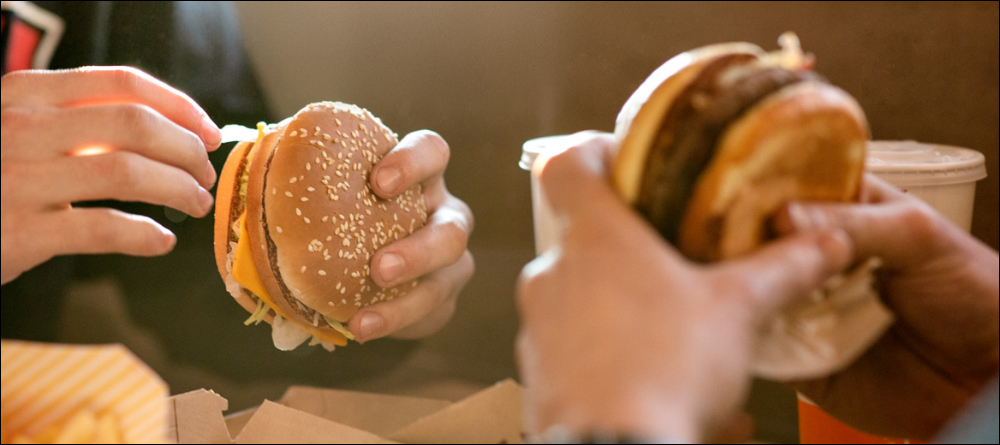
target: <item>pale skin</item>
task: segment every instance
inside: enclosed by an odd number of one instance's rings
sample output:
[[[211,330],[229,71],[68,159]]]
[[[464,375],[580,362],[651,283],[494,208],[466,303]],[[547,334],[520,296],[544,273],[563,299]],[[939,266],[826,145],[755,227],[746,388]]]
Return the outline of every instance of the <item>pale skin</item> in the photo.
[[[68,71],[31,71],[8,74],[2,78],[2,128],[0,158],[2,165],[2,283],[6,284],[28,270],[58,255],[119,253],[136,256],[159,256],[170,252],[176,244],[176,236],[152,220],[107,209],[75,209],[71,203],[102,200],[142,202],[173,207],[194,217],[204,217],[212,210],[213,196],[208,192],[217,178],[206,153],[219,147],[221,139],[218,128],[190,97],[133,68],[87,68]]]
[[[841,230],[827,230],[792,236],[742,260],[709,266],[696,265],[684,259],[617,196],[608,184],[607,167],[613,137],[595,133],[577,134],[564,152],[535,164],[550,201],[564,226],[560,247],[525,267],[517,296],[523,322],[518,350],[522,375],[527,388],[527,415],[530,431],[541,433],[557,425],[579,434],[606,431],[652,439],[694,443],[732,426],[750,384],[749,367],[754,334],[758,326],[790,302],[808,293],[847,265],[852,255],[851,243]]]
[[[195,217],[204,217],[213,209],[213,198],[209,191],[217,178],[206,154],[220,147],[221,133],[200,107],[186,95],[134,68],[97,67],[66,71],[35,71],[12,73],[3,77],[2,120],[2,284],[8,283],[35,266],[60,255],[115,253],[148,257],[168,254],[177,243],[174,234],[150,219],[109,209],[78,209],[71,204],[88,201],[115,200],[169,206]],[[412,186],[421,183],[427,199],[429,222],[412,236],[381,249],[372,259],[373,279],[382,287],[392,287],[418,278],[421,283],[402,298],[362,309],[350,322],[349,329],[363,342],[391,335],[409,340],[430,335],[445,325],[454,312],[458,295],[473,274],[474,262],[466,247],[475,221],[468,206],[448,192],[443,177],[450,155],[449,145],[435,132],[423,130],[409,134],[374,168],[371,185],[378,197],[393,198]]]
[[[685,262],[611,192],[607,185],[606,166],[611,137],[584,133],[564,152],[543,163],[540,173],[549,198],[566,226],[561,247],[526,267],[518,297],[524,323],[519,349],[522,373],[529,390],[527,404],[530,427],[537,433],[557,425],[582,434],[605,431],[680,442],[696,442],[731,427],[748,385],[748,359],[756,326],[783,306],[847,265],[878,255],[886,262],[881,295],[898,319],[896,325],[868,354],[846,370],[829,378],[793,385],[829,412],[858,428],[878,435],[930,440],[998,373],[998,255],[926,206],[874,178],[866,178],[863,205],[792,204],[776,218],[775,228],[786,236],[759,253],[739,261],[704,267]]]
[[[423,130],[406,135],[373,169],[370,182],[373,190],[381,198],[392,199],[414,185],[420,184],[425,194],[429,215],[427,225],[408,237],[381,249],[373,256],[371,264],[372,277],[379,286],[387,288],[418,279],[419,285],[402,298],[363,308],[350,320],[348,328],[363,342],[390,335],[396,338],[413,339],[425,337],[441,329],[452,318],[460,291],[472,277],[475,268],[473,258],[467,247],[469,237],[474,227],[474,219],[470,208],[463,202],[449,193],[443,177],[450,158],[450,148],[443,138],[433,131]]]
[[[925,204],[872,177],[867,177],[863,205],[792,205],[777,221],[778,228],[786,233],[838,228],[846,231],[854,242],[856,260],[874,256],[882,257],[887,267],[881,277],[883,299],[896,315],[897,322],[872,350],[851,367],[828,378],[794,386],[830,413],[855,427],[877,435],[929,441],[1000,372],[1000,318],[998,304],[1000,258],[997,253],[952,224]]]

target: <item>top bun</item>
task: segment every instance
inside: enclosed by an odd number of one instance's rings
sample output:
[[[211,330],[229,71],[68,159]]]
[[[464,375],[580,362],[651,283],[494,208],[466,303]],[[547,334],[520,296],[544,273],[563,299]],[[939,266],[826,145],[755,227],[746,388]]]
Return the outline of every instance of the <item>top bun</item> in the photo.
[[[748,43],[739,42],[711,45],[686,52],[673,57],[654,71],[629,98],[621,110],[616,120],[615,135],[620,144],[612,180],[617,191],[628,203],[634,204],[639,196],[641,183],[646,164],[647,155],[666,115],[675,100],[688,85],[698,78],[702,70],[713,61],[724,56],[739,54],[747,54],[761,57],[766,53],[758,46]]]
[[[424,196],[418,184],[391,201],[374,195],[369,183],[371,169],[398,143],[397,136],[370,112],[353,105],[325,102],[310,105],[276,128],[281,138],[276,144],[263,144],[253,161],[248,188],[248,226],[253,256],[265,288],[279,306],[304,325],[325,326],[320,317],[326,316],[344,324],[362,307],[396,298],[415,285],[414,281],[389,290],[378,287],[371,278],[370,260],[379,249],[409,235],[425,225],[428,216]]]

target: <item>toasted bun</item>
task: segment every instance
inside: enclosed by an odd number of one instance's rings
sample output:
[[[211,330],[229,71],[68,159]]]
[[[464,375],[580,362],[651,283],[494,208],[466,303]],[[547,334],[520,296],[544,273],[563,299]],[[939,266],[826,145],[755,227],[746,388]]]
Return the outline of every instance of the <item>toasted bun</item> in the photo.
[[[793,201],[852,201],[857,199],[863,174],[866,142],[869,137],[867,122],[861,108],[849,94],[831,85],[815,82],[807,82],[786,87],[758,104],[724,132],[711,165],[704,171],[688,204],[679,239],[681,251],[691,258],[707,261],[731,258],[751,252],[765,241],[766,223],[782,204]]]
[[[361,307],[395,298],[411,288],[412,283],[384,291],[371,280],[370,260],[377,250],[422,228],[427,219],[426,206],[421,187],[415,186],[396,199],[389,201],[376,197],[369,186],[369,174],[373,166],[398,143],[395,134],[367,111],[352,105],[337,103],[321,103],[308,106],[277,130],[275,144],[264,144],[253,160],[249,184],[248,225],[254,260],[266,289],[287,314],[298,314],[297,323],[314,326],[317,320],[306,318],[309,312],[296,303],[345,324]]]
[[[247,156],[254,143],[240,142],[230,153],[218,180],[215,208],[214,243],[214,249],[218,269],[223,280],[229,283],[232,279],[229,261],[229,255],[232,249],[231,242],[235,242],[233,226],[242,212],[239,193],[239,179],[249,166],[246,161]],[[253,313],[256,308],[256,302],[245,290],[232,288],[231,292],[234,299],[247,311]]]
[[[675,100],[687,86],[697,79],[703,69],[713,61],[721,57],[734,54],[748,54],[760,56],[765,52],[759,47],[749,43],[728,43],[707,46],[683,53],[669,60],[652,73],[631,96],[621,110],[616,121],[615,135],[619,143],[619,151],[612,175],[613,184],[618,192],[628,203],[633,204],[637,201],[648,154],[664,118]]]

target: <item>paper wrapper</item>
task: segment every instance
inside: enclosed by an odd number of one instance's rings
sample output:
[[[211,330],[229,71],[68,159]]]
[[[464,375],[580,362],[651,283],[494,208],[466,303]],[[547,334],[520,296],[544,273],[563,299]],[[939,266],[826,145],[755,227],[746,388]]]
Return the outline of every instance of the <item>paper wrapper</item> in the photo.
[[[172,444],[252,444],[261,443],[348,444],[437,443],[443,444],[486,443],[520,444],[524,439],[522,419],[523,390],[515,381],[504,381],[456,403],[437,400],[300,387],[291,388],[278,403],[266,401],[259,408],[232,415],[223,421],[222,412],[227,406],[227,401],[216,393],[201,390],[173,397],[173,426],[170,437]]]
[[[834,278],[821,290],[815,292],[810,299],[789,308],[776,319],[763,327],[751,369],[758,377],[783,382],[808,380],[829,376],[847,367],[873,346],[892,324],[894,319],[890,311],[882,304],[878,294],[874,289],[874,273],[880,266],[880,260],[872,259],[845,275]]]
[[[165,443],[169,392],[167,386],[154,372],[122,346],[67,346],[4,341],[0,345],[0,412],[5,443],[12,437],[20,435],[30,437],[40,434],[54,426],[63,426],[73,416],[83,410],[112,414],[119,420],[121,437],[125,443]]]

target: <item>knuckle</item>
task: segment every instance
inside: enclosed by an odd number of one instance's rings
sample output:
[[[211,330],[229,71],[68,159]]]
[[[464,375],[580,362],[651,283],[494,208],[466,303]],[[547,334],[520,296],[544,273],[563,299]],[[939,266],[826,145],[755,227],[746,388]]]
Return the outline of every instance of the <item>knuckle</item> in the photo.
[[[123,189],[131,188],[142,182],[144,173],[137,156],[124,152],[116,152],[103,156],[103,162],[98,163],[99,171],[95,172],[104,178],[108,178],[109,182]]]
[[[86,235],[85,239],[89,240],[93,245],[102,246],[117,246],[119,239],[118,231],[114,220],[113,212],[104,208],[103,210],[93,210],[88,213],[89,217],[85,219],[81,225]]]
[[[467,249],[469,234],[469,230],[465,223],[454,218],[452,218],[443,222],[437,227],[440,234],[440,249],[452,252],[461,252]]]
[[[145,74],[141,71],[137,69],[129,67],[114,67],[105,72],[109,77],[110,81],[114,88],[120,91],[128,93],[136,93],[141,91],[142,85],[145,81]]]
[[[901,216],[901,222],[905,230],[909,233],[911,237],[917,240],[923,240],[931,237],[939,230],[939,217],[933,210],[926,206],[921,204],[908,206]]]
[[[419,133],[420,138],[426,145],[432,149],[434,154],[440,157],[446,163],[450,160],[450,149],[449,145],[442,136],[435,132],[430,130],[421,130]]]
[[[122,130],[126,131],[135,138],[140,140],[144,140],[151,136],[153,127],[155,120],[154,112],[147,106],[138,104],[129,104],[116,107],[113,118],[118,124]]]

